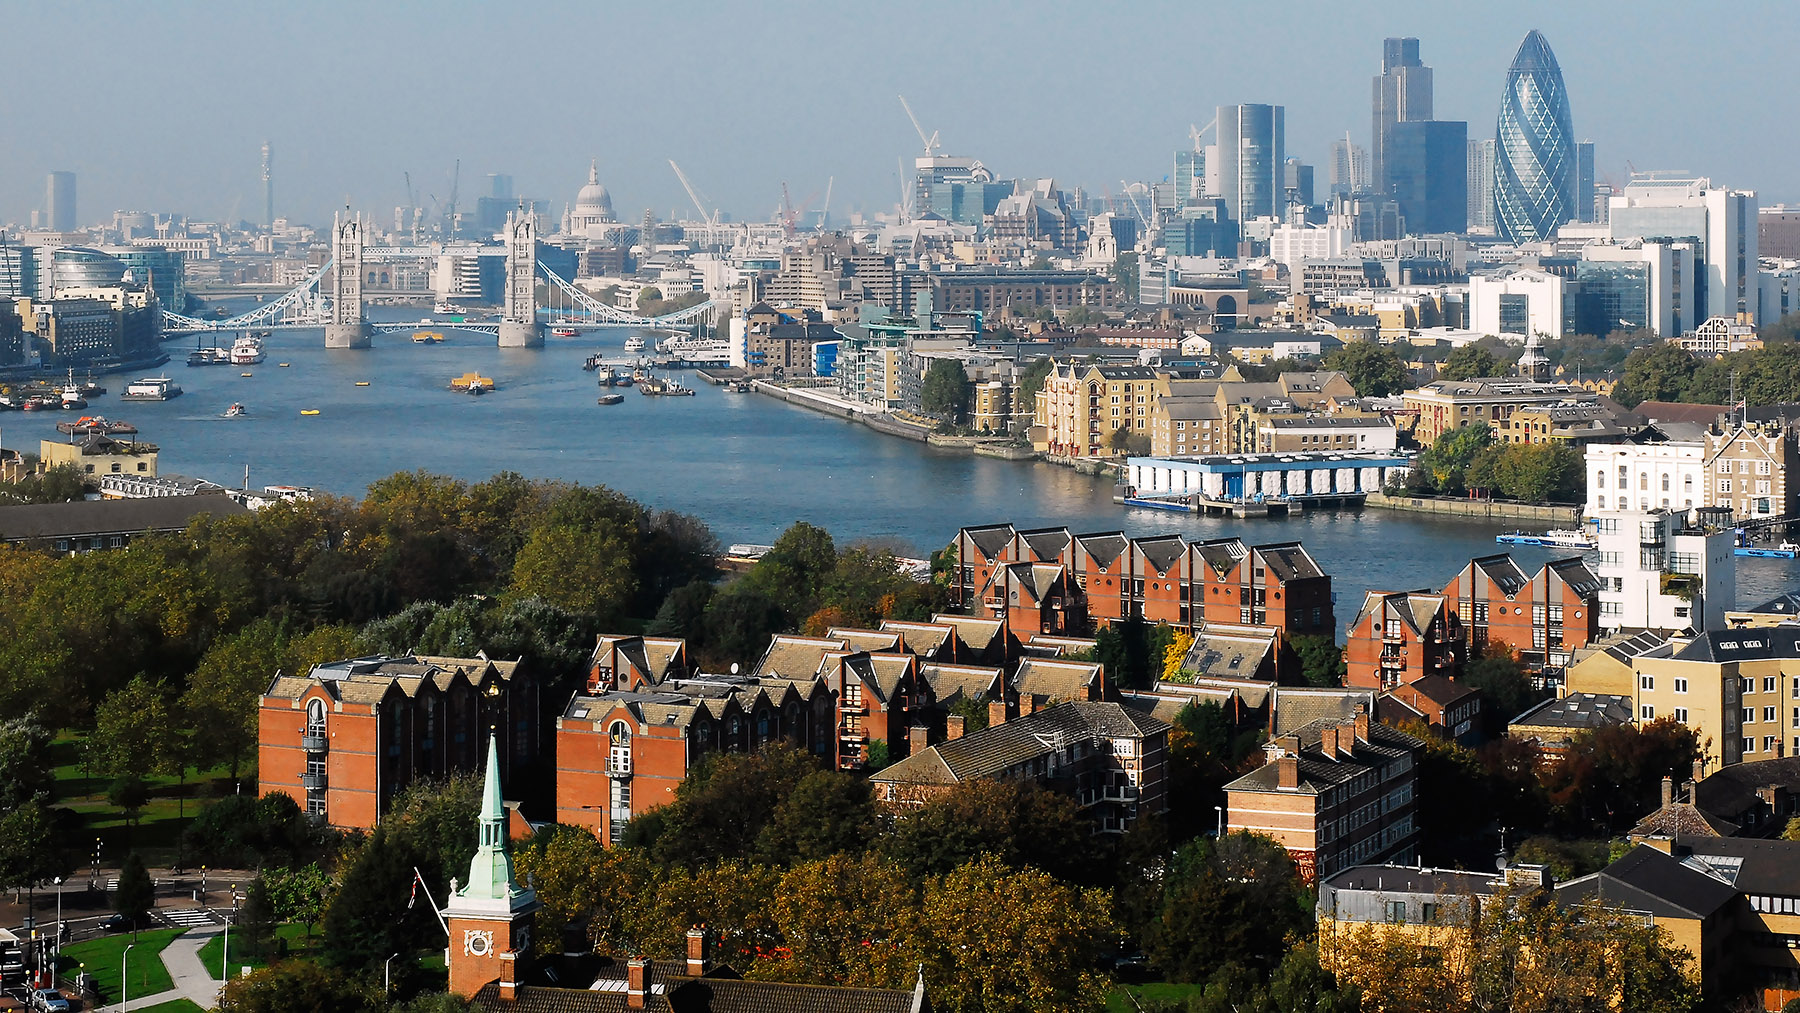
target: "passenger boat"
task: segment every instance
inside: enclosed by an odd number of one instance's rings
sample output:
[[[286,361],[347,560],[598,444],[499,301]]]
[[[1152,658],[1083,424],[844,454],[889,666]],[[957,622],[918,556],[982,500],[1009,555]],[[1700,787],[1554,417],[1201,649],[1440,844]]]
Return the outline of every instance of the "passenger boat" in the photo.
[[[143,401],[165,401],[181,395],[183,389],[168,377],[164,376],[139,379],[128,384],[121,396],[122,400]]]
[[[1743,545],[1734,548],[1734,554],[1738,556],[1750,557],[1794,559],[1800,557],[1800,544],[1789,541],[1784,541],[1773,547],[1762,547]]]
[[[552,330],[552,335],[558,337],[578,337],[580,333],[578,329],[571,327],[557,327]]]
[[[191,367],[224,364],[230,363],[230,350],[213,347],[208,348],[198,348],[189,353],[186,364]]]
[[[252,335],[247,335],[237,339],[230,350],[229,357],[231,363],[240,365],[261,363],[266,357],[262,338]]]
[[[56,428],[63,433],[71,435],[81,435],[97,433],[104,435],[132,435],[138,432],[138,428],[129,423],[111,421],[102,416],[83,416],[75,421],[57,423]]]
[[[366,387],[370,386],[370,381],[357,381],[354,386],[362,387]]]
[[[597,403],[601,405],[616,405],[624,402],[624,395],[616,393],[609,393],[597,397]]]
[[[726,339],[683,335],[663,340],[656,345],[659,352],[681,362],[696,365],[724,365],[729,363],[731,355],[731,343]]]
[[[1551,529],[1540,534],[1528,533],[1521,530],[1502,534],[1496,536],[1496,543],[1567,547],[1591,549],[1596,547],[1597,543],[1593,536],[1583,530],[1567,529]]]
[[[420,344],[436,344],[443,342],[443,336],[440,332],[419,331],[412,334],[412,342]]]
[[[641,336],[633,335],[626,339],[623,348],[627,354],[638,354],[644,352],[647,346],[645,341]]]
[[[450,382],[450,388],[455,391],[467,393],[478,396],[490,392],[495,389],[494,381],[475,372],[468,372]]]
[[[234,402],[227,408],[221,417],[230,418],[242,417],[247,414],[247,409],[240,403]]]

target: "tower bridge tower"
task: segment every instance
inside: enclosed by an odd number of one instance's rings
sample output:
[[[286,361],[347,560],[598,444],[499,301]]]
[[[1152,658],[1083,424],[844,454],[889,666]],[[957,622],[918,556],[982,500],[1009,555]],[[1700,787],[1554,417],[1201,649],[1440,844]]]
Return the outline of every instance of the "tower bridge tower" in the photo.
[[[507,247],[506,258],[506,289],[502,316],[498,331],[499,347],[542,347],[544,343],[543,326],[537,321],[536,290],[536,225],[534,215],[522,209],[508,213],[505,225]]]
[[[351,219],[335,214],[332,238],[332,253],[335,265],[331,285],[331,318],[325,328],[325,348],[363,349],[371,346],[371,329],[363,317],[362,274],[364,237],[362,220],[360,214]]]

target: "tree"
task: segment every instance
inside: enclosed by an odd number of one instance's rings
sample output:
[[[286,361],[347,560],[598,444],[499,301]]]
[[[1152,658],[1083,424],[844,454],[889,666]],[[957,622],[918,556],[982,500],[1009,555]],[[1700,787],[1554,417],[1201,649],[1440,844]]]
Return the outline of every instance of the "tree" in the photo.
[[[783,532],[770,549],[746,574],[744,582],[748,587],[762,592],[774,600],[794,623],[813,613],[820,605],[825,583],[837,567],[838,553],[831,535],[823,529],[804,521],[798,521]]]
[[[1460,681],[1482,692],[1486,728],[1488,737],[1503,735],[1508,721],[1540,700],[1544,695],[1532,689],[1523,667],[1504,644],[1490,644],[1481,656],[1468,664]]]
[[[1800,815],[1789,819],[1784,827],[1781,839],[1791,841],[1800,841]]]
[[[901,868],[877,855],[843,853],[796,865],[783,875],[769,902],[775,930],[784,946],[752,966],[748,974],[754,978],[836,986],[903,988],[919,962],[918,897]]]
[[[1429,449],[1420,455],[1419,468],[1428,475],[1434,488],[1441,492],[1454,494],[1462,492],[1466,484],[1466,473],[1476,461],[1482,451],[1493,443],[1493,431],[1484,423],[1470,423],[1455,427],[1440,434]]]
[[[555,605],[611,623],[624,615],[637,590],[629,541],[616,526],[606,523],[587,529],[571,524],[548,524],[535,528],[515,558],[511,593],[514,598],[538,598]]]
[[[668,595],[645,631],[647,635],[685,637],[696,650],[703,648],[701,638],[705,631],[705,615],[715,593],[715,586],[708,580],[696,580],[678,588]]]
[[[106,799],[109,804],[122,810],[129,824],[135,825],[139,814],[150,798],[148,788],[141,778],[133,774],[127,774],[112,781],[108,788]]]
[[[1623,374],[1614,391],[1614,398],[1628,409],[1646,400],[1674,401],[1688,401],[1689,387],[1701,365],[1694,355],[1676,344],[1662,342],[1633,351],[1625,360]]]
[[[117,774],[175,774],[181,761],[177,748],[178,731],[169,703],[167,687],[140,675],[107,697],[96,711],[94,731],[87,744],[90,765],[96,770]]]
[[[697,866],[725,859],[741,859],[755,855],[760,838],[779,808],[807,776],[819,768],[814,758],[784,745],[773,745],[752,753],[713,753],[704,757],[677,786],[674,800],[666,807],[664,831],[657,842],[657,856],[664,861]],[[802,833],[795,813],[776,835]],[[820,842],[837,835],[827,831],[815,839]],[[826,795],[830,790],[815,781],[814,788]]]
[[[367,970],[378,966],[388,955],[442,947],[442,930],[427,904],[415,902],[412,887],[415,866],[421,866],[427,857],[410,841],[389,831],[382,823],[351,859],[324,917],[321,956],[328,965],[345,970]]]
[[[243,904],[237,915],[237,925],[241,934],[236,941],[245,957],[261,962],[269,962],[276,954],[277,941],[275,933],[277,914],[268,889],[261,876],[247,885]]]
[[[1114,281],[1118,286],[1124,300],[1129,303],[1136,303],[1139,299],[1139,285],[1140,269],[1137,252],[1128,250],[1118,254],[1112,267],[1111,274]]]
[[[145,918],[155,903],[154,885],[142,860],[137,851],[130,852],[122,865],[113,899],[113,907],[116,912],[132,920],[134,931],[138,922]]]
[[[1107,449],[1117,454],[1123,454],[1129,451],[1131,432],[1129,427],[1121,426],[1113,430],[1108,436],[1106,442]]]
[[[935,358],[926,371],[921,383],[921,404],[924,412],[943,416],[952,421],[959,421],[967,414],[972,386],[962,361],[954,358]]]
[[[1684,779],[1703,751],[1698,735],[1691,727],[1663,717],[1644,725],[1616,725],[1581,731],[1572,739],[1569,747],[1543,775],[1550,801],[1566,827],[1587,830],[1599,823],[1604,830],[1631,826],[1659,804],[1661,778]]]
[[[1360,396],[1384,397],[1406,389],[1410,384],[1411,378],[1404,364],[1392,350],[1371,341],[1353,341],[1325,355],[1322,362],[1325,369],[1342,371]]]
[[[842,853],[860,853],[868,846],[877,820],[867,780],[833,770],[816,770],[802,777],[787,797],[778,802],[758,837],[757,850],[763,860],[777,866],[819,859]]]
[[[0,812],[9,812],[31,800],[48,801],[55,783],[50,756],[51,733],[32,714],[0,722]]]
[[[385,1008],[385,1002],[367,986],[357,984],[347,975],[309,960],[294,960],[257,970],[246,976],[227,981],[220,992],[218,1006],[220,1013],[313,1013],[320,1010],[331,1010],[337,1013],[370,1013]]]
[[[1122,688],[1145,688],[1151,686],[1163,670],[1166,653],[1174,638],[1174,629],[1167,622],[1159,622],[1153,626],[1142,620],[1133,619],[1109,624],[1095,633],[1096,646],[1093,659],[1104,666],[1109,683]]]
[[[926,884],[920,915],[919,947],[935,1000],[941,996],[946,1009],[995,1013],[1099,1008],[1108,981],[1094,970],[1100,948],[1116,934],[1105,891],[1072,887],[1038,870],[1013,870],[991,854],[961,866]]]
[[[330,831],[312,822],[291,797],[278,791],[265,796],[230,795],[202,808],[183,834],[183,848],[191,860],[216,867],[267,868],[294,865],[322,856],[331,839]]]
[[[0,889],[26,888],[65,874],[71,869],[78,853],[67,845],[67,820],[58,817],[68,810],[53,809],[34,797],[10,809],[0,811]]]
[[[704,660],[721,665],[752,660],[762,655],[772,634],[791,628],[783,608],[775,597],[750,584],[747,578],[727,587],[712,597],[705,614],[704,636],[698,639]]]
[[[1066,881],[1092,882],[1104,874],[1103,864],[1094,853],[1092,827],[1068,797],[1031,784],[972,779],[956,785],[896,819],[878,843],[885,854],[903,868],[915,882],[946,873],[983,855],[991,855],[1010,866],[1034,867]]]
[[[266,892],[276,922],[303,924],[310,939],[314,925],[322,919],[332,892],[332,881],[316,862],[299,867],[266,869],[257,882]]]
[[[1500,359],[1490,350],[1475,342],[1455,348],[1445,360],[1439,372],[1440,379],[1459,381],[1482,377],[1492,377],[1499,375]]]
[[[1188,843],[1169,861],[1161,915],[1146,944],[1154,965],[1177,981],[1206,981],[1218,966],[1230,963],[1267,972],[1278,962],[1288,934],[1302,932],[1311,921],[1308,893],[1288,852],[1272,839],[1236,831],[1216,841],[1202,839]]]
[[[0,504],[44,504],[77,501],[83,499],[87,491],[86,478],[75,464],[60,464],[37,473],[30,474],[15,483],[0,484]]]
[[[201,659],[181,697],[181,708],[195,729],[193,743],[196,766],[209,767],[224,762],[229,764],[232,780],[236,780],[244,758],[254,751],[258,738],[258,695],[276,672],[284,669],[288,637],[285,625],[266,616],[214,643]]]
[[[1033,409],[1037,392],[1042,388],[1053,368],[1053,361],[1048,357],[1041,357],[1031,361],[1020,373],[1017,383],[1016,411],[1023,412]]]
[[[1341,685],[1345,670],[1342,650],[1332,636],[1319,634],[1305,634],[1290,638],[1289,643],[1300,665],[1300,677],[1308,685],[1326,687]]]

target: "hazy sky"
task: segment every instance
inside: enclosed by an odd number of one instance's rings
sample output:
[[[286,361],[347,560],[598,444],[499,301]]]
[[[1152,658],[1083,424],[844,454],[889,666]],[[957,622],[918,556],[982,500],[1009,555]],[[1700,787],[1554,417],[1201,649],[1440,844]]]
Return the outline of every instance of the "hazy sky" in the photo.
[[[897,197],[897,158],[912,159],[920,145],[895,96],[902,92],[947,153],[979,157],[1001,177],[1046,176],[1094,190],[1169,174],[1171,154],[1220,102],[1285,104],[1288,153],[1323,167],[1330,140],[1346,132],[1367,144],[1371,89],[1384,35],[1416,35],[1435,74],[1437,118],[1469,120],[1471,136],[1491,136],[1505,69],[1527,29],[1543,30],[1565,71],[1578,136],[1596,141],[1601,176],[1623,181],[1628,161],[1640,169],[1685,169],[1760,192],[1763,204],[1800,200],[1800,139],[1792,96],[1800,32],[1795,6],[1780,3],[1562,2],[1188,3],[1100,4],[910,0],[900,3],[400,3],[33,3],[0,3],[8,63],[0,104],[7,153],[0,171],[0,220],[22,221],[43,204],[47,170],[77,171],[83,223],[127,209],[260,219],[259,147],[274,142],[277,214],[317,222],[345,203],[387,219],[405,198],[404,169],[420,193],[446,198],[458,156],[467,207],[493,171],[513,174],[519,194],[548,198],[559,215],[596,157],[620,218],[691,208],[666,160],[674,158],[712,203],[742,219],[769,217],[786,179],[797,203],[835,176],[833,214],[890,209]]]

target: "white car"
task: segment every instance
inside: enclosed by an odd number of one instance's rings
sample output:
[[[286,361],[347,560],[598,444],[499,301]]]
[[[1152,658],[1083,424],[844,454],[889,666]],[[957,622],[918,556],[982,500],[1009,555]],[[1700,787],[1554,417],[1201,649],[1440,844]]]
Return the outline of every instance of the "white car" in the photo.
[[[72,1008],[71,1004],[61,992],[50,989],[41,989],[32,994],[32,1005],[45,1013],[68,1013]]]

